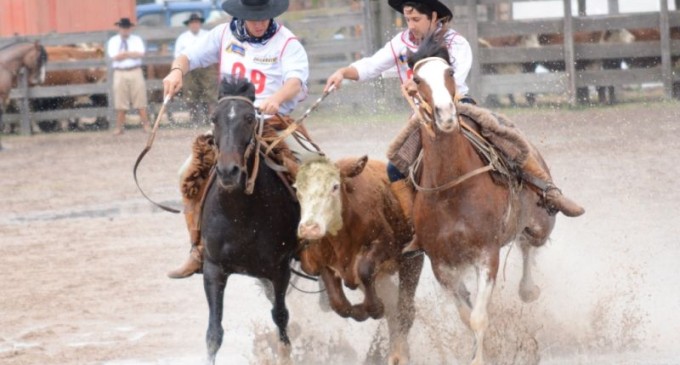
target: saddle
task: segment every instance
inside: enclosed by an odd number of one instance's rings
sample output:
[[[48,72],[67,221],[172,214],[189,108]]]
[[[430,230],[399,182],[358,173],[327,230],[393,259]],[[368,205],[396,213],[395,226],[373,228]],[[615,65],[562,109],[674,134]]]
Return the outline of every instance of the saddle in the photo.
[[[521,167],[526,161],[532,148],[528,141],[521,132],[508,118],[472,104],[456,102],[456,106],[460,120],[468,125],[474,132],[467,134],[468,139],[475,139],[472,144],[479,143],[489,145],[498,153],[499,163],[504,166],[505,174],[493,173],[494,181],[507,183],[507,175],[511,175],[517,179],[521,178]],[[420,122],[417,118],[412,117],[390,145],[387,152],[387,157],[403,174],[408,175],[408,170],[412,168],[420,153],[422,146],[420,131]],[[481,157],[488,161],[489,157],[480,153]]]

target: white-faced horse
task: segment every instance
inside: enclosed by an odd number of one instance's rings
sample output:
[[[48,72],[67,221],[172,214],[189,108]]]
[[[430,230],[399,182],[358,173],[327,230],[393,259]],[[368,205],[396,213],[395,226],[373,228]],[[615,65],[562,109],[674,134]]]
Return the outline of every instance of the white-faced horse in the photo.
[[[487,308],[492,294],[499,266],[500,248],[516,239],[524,256],[524,269],[520,287],[520,296],[525,301],[535,300],[540,292],[531,279],[530,266],[534,250],[545,243],[554,226],[555,216],[539,205],[541,198],[524,184],[509,182],[505,184],[495,182],[486,168],[488,164],[463,133],[462,117],[457,110],[455,82],[446,47],[434,36],[426,38],[416,54],[410,55],[409,62],[414,71],[413,79],[417,88],[416,96],[421,100],[422,116],[427,120],[421,128],[422,152],[420,171],[414,178],[418,190],[414,201],[413,220],[418,244],[430,258],[436,279],[452,292],[462,320],[474,333],[476,347],[472,364],[483,364],[483,342],[489,319]],[[477,275],[477,289],[472,301],[463,281],[463,275],[468,268],[474,268]]]

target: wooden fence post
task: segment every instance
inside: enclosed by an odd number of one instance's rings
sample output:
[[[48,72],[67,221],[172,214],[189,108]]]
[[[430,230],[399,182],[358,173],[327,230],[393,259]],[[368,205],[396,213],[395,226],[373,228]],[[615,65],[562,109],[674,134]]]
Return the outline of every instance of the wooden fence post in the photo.
[[[32,135],[30,112],[28,84],[28,73],[26,69],[22,68],[19,75],[19,88],[21,91],[22,97],[19,103],[19,107],[21,116],[20,131],[22,135]]]
[[[563,0],[564,8],[564,45],[565,71],[567,74],[568,81],[567,90],[569,104],[574,105],[576,104],[576,80],[575,57],[573,33],[573,21],[571,0]]]
[[[668,0],[660,0],[660,17],[659,21],[661,61],[662,61],[661,70],[665,96],[669,101],[673,96],[673,83],[671,59],[669,15],[668,4]]]
[[[106,61],[107,73],[107,117],[109,129],[110,129],[116,126],[116,114],[114,104],[113,74],[112,59],[109,57],[107,47],[108,40],[113,36],[113,32],[108,32],[106,38],[103,43],[105,50],[105,54],[104,56]]]
[[[618,15],[619,13],[619,7],[618,0],[608,0],[608,14],[613,15]]]

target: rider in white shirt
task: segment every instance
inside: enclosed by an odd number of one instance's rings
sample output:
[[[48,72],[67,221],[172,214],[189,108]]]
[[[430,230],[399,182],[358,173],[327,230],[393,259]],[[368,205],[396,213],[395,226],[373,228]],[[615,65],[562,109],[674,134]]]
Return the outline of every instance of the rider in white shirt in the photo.
[[[248,79],[255,86],[256,96],[255,105],[261,113],[270,116],[279,115],[268,119],[264,122],[270,125],[280,122],[289,123],[293,121],[288,116],[299,102],[306,97],[309,68],[307,55],[302,45],[292,32],[273,19],[288,10],[289,0],[225,0],[222,5],[222,9],[233,16],[232,21],[215,27],[204,37],[187,49],[180,52],[174,61],[170,72],[163,81],[164,95],[172,97],[182,88],[182,78],[189,70],[219,64],[220,76],[234,76]],[[202,268],[202,247],[197,232],[195,221],[200,213],[200,205],[185,201],[185,206],[198,206],[197,209],[187,209],[185,212],[192,242],[192,248],[189,259],[179,268],[167,274],[172,278],[182,278],[190,276]]]
[[[408,28],[396,36],[372,56],[361,59],[348,66],[338,69],[328,79],[324,90],[328,90],[331,86],[340,87],[343,80],[347,79],[360,81],[370,79],[395,66],[402,84],[408,83],[412,77],[412,73],[407,64],[407,51],[416,51],[420,43],[426,36],[435,32],[445,31],[445,37],[458,93],[464,96],[457,101],[475,104],[474,100],[467,96],[469,90],[465,82],[472,64],[472,53],[468,42],[454,30],[446,28],[452,17],[451,9],[438,0],[388,0],[389,5],[397,11],[403,14],[406,19]],[[524,173],[540,180],[547,186],[542,194],[551,209],[556,209],[568,216],[578,216],[584,213],[584,209],[561,194],[552,181],[548,172],[534,159],[530,158],[522,168]],[[388,177],[391,182],[390,188],[399,201],[406,217],[410,217],[415,193],[405,175],[407,168],[402,163],[400,169],[390,160],[387,169]],[[413,116],[405,130],[412,128],[417,117]]]

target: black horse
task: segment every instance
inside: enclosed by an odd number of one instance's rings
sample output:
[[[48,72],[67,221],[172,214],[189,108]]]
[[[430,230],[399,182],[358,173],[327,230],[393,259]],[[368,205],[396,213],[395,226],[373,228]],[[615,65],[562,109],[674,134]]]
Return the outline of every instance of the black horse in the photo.
[[[291,274],[290,262],[297,248],[296,228],[300,217],[299,206],[276,173],[265,164],[260,164],[252,194],[246,194],[246,183],[256,152],[253,148],[259,121],[253,103],[255,96],[254,86],[245,79],[223,79],[220,88],[220,98],[212,116],[215,144],[218,150],[215,181],[208,188],[202,215],[201,237],[205,245],[205,258],[203,266],[204,286],[210,312],[206,339],[209,363],[214,364],[216,354],[222,343],[224,331],[222,325],[224,292],[228,277],[235,272],[270,281],[274,291],[272,317],[279,330],[279,361],[288,362],[290,354],[290,343],[286,329],[289,317],[285,302],[285,295]]]

